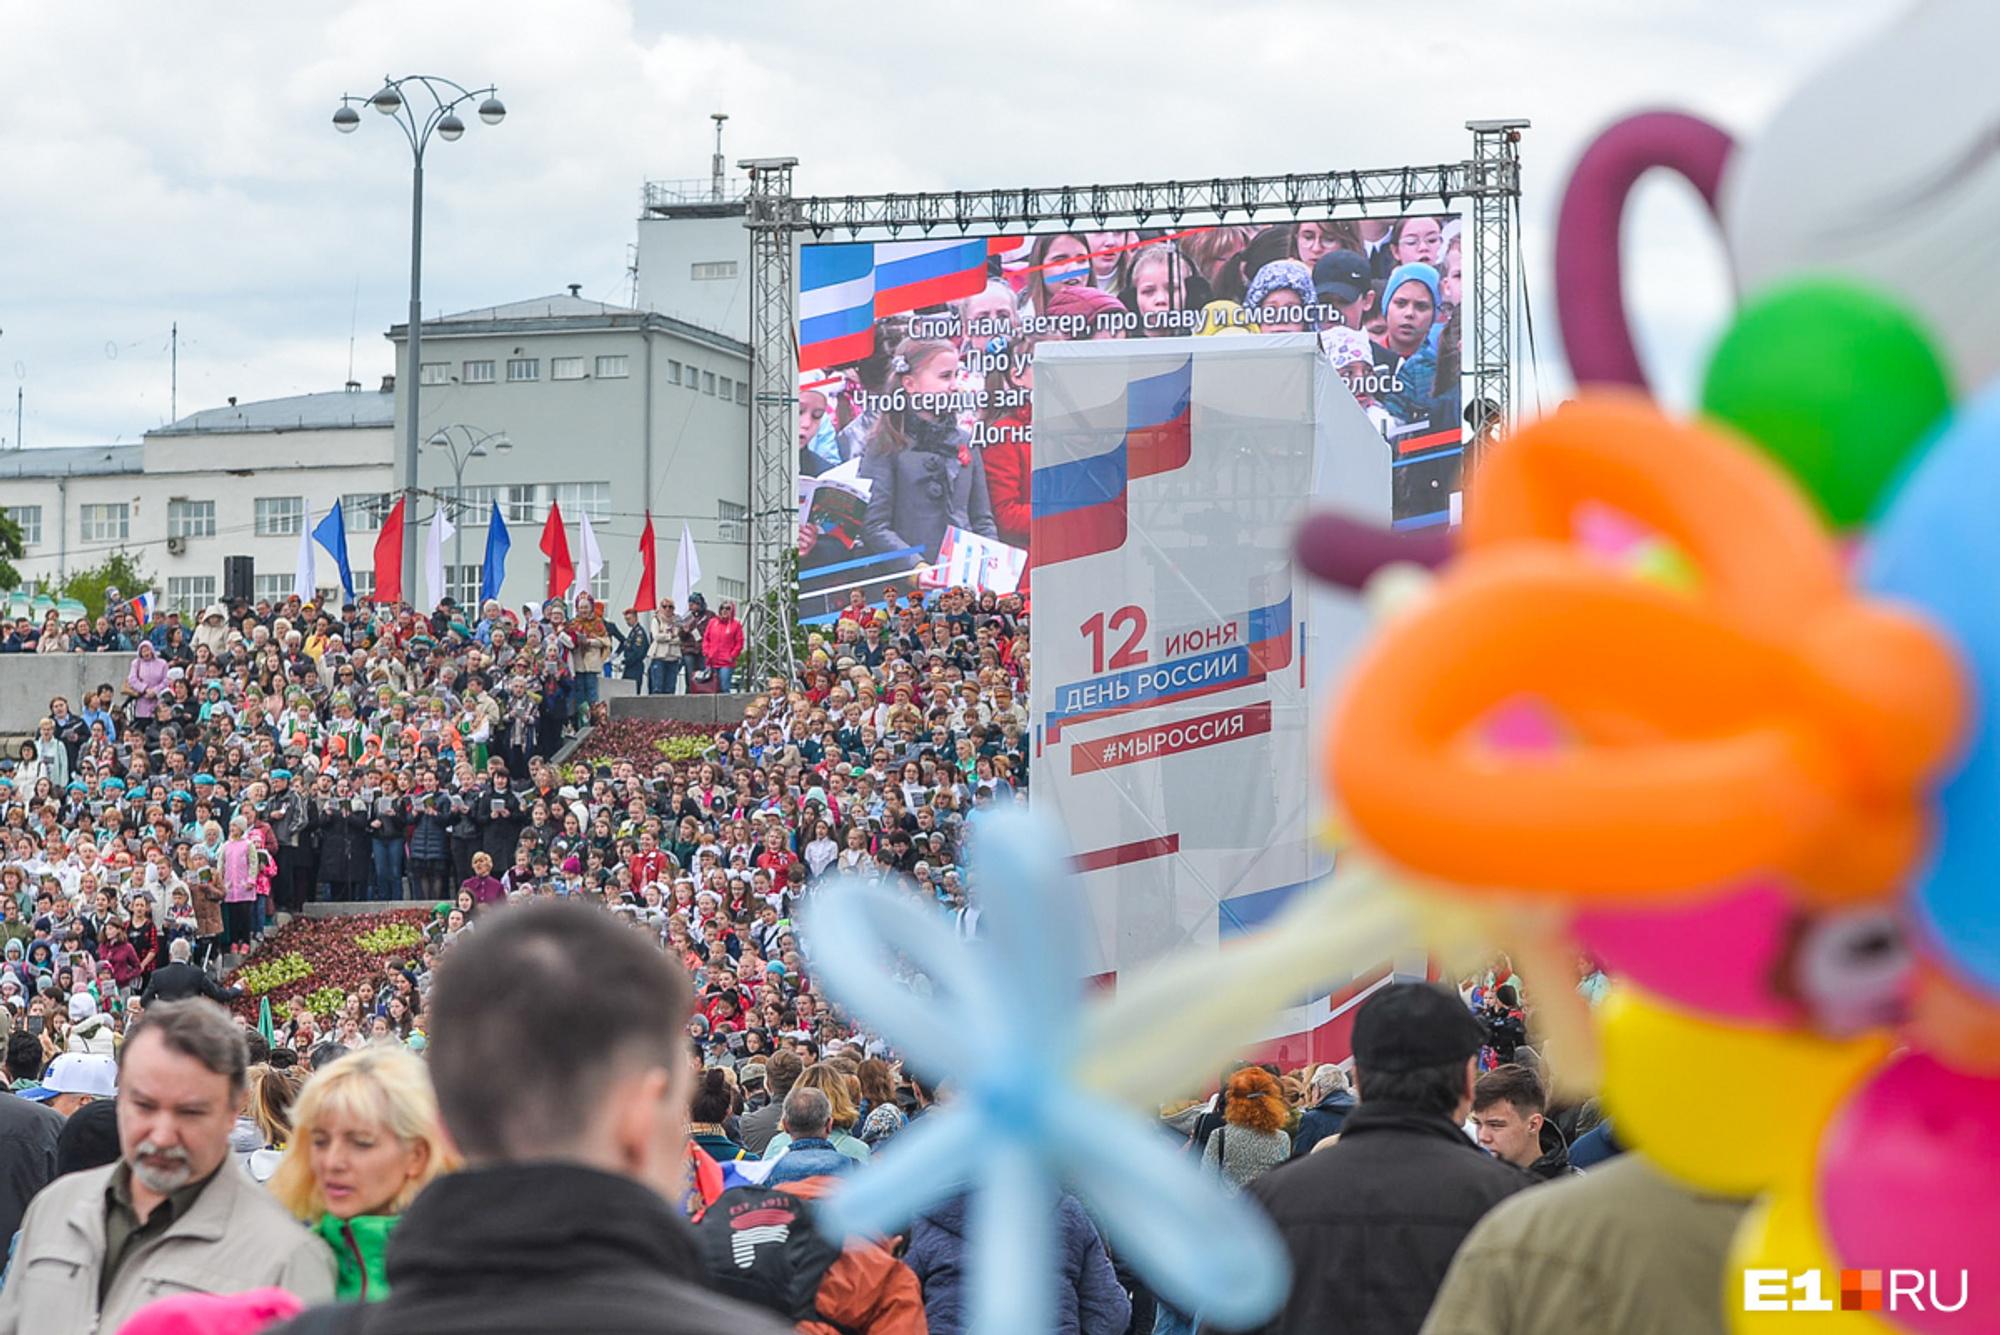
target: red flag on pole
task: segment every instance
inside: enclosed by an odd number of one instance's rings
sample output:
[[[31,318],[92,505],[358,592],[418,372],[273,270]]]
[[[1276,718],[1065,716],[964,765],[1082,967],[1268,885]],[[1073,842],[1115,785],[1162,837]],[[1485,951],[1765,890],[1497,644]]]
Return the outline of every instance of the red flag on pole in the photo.
[[[656,590],[656,546],[653,524],[648,510],[640,538],[641,577],[634,597],[633,611],[653,611],[659,605]]]
[[[552,501],[540,541],[540,549],[549,562],[547,598],[561,597],[572,583],[575,572],[566,537],[566,533],[558,504]]]
[[[403,600],[403,582],[402,561],[405,514],[405,498],[399,497],[384,520],[374,547],[374,563],[375,581],[373,597],[377,603],[394,604]]]

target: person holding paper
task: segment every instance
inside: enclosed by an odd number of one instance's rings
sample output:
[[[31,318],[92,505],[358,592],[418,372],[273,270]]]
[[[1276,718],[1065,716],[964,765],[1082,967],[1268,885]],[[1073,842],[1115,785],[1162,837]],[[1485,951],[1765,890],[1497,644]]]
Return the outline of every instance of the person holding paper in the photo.
[[[946,340],[905,339],[892,357],[887,408],[877,420],[861,464],[861,475],[872,483],[864,525],[864,539],[871,552],[890,553],[915,548],[911,566],[934,563],[947,528],[965,528],[989,539],[998,537],[982,456],[970,448],[970,436],[952,405],[961,363],[956,348]]]

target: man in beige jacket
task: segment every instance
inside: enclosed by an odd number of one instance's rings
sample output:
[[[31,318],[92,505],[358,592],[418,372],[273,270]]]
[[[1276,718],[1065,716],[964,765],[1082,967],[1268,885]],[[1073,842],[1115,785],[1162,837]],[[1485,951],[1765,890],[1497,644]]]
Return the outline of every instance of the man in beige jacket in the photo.
[[[241,1031],[222,1008],[207,1000],[194,999],[151,1006],[127,1037],[120,1058],[118,1119],[121,1159],[113,1166],[60,1177],[35,1197],[26,1214],[5,1288],[0,1291],[0,1333],[118,1331],[132,1314],[157,1298],[189,1293],[234,1293],[276,1284],[310,1303],[332,1297],[333,1259],[329,1250],[232,1162],[228,1140],[244,1085],[248,1051]]]

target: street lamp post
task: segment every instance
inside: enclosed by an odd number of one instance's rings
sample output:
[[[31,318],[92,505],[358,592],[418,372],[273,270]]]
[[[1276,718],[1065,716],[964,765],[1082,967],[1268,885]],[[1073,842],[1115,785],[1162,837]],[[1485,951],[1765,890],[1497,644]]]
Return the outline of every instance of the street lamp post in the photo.
[[[366,99],[344,94],[332,120],[337,131],[351,134],[361,123],[355,104],[366,103],[383,115],[393,117],[408,139],[413,155],[410,297],[406,375],[409,404],[399,490],[405,502],[403,570],[414,571],[416,558],[416,526],[410,513],[418,478],[419,420],[421,380],[421,278],[424,156],[433,132],[449,142],[461,138],[466,128],[456,109],[478,98],[477,116],[488,125],[498,124],[507,114],[493,86],[470,91],[450,79],[427,75],[410,75],[399,78],[386,78],[380,90]],[[405,88],[419,89],[433,103],[428,110],[414,105]]]
[[[429,437],[428,444],[447,451],[454,473],[453,507],[458,511],[454,533],[454,568],[463,570],[463,535],[466,517],[462,493],[465,468],[472,459],[487,457],[491,453],[507,453],[513,445],[503,432],[482,430],[465,424],[453,424],[438,430]]]

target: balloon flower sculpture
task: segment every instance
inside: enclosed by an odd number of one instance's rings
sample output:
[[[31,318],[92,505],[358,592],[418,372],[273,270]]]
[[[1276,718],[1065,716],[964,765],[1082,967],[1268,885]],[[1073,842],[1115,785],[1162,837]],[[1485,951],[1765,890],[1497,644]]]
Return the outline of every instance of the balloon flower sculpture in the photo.
[[[1164,1067],[1173,1082],[1186,1059],[1217,1062],[1240,1037],[1175,1043],[1183,1013],[1209,1005],[1199,995],[1162,1008],[1146,990],[1085,1005],[1074,896],[1051,831],[1024,813],[994,813],[978,819],[975,866],[982,897],[982,939],[969,944],[908,897],[881,887],[857,887],[819,898],[803,925],[830,993],[890,1040],[912,1066],[951,1086],[953,1097],[902,1132],[880,1158],[821,1203],[826,1228],[842,1235],[887,1233],[949,1197],[973,1193],[968,1234],[972,1330],[994,1335],[1055,1329],[1057,1193],[1066,1186],[1092,1214],[1109,1243],[1167,1301],[1227,1326],[1254,1326],[1276,1310],[1289,1282],[1284,1250],[1262,1213],[1203,1176],[1153,1125],[1105,1096],[1103,1076],[1084,1078],[1098,1054],[1181,1050]],[[936,994],[921,998],[892,976],[890,956],[900,954],[930,978]]]
[[[1594,391],[1497,447],[1470,486],[1458,548],[1421,592],[1406,596],[1351,674],[1332,725],[1326,771],[1354,849],[1483,912],[1541,914],[1618,980],[1598,1025],[1604,1099],[1618,1137],[1694,1188],[1761,1199],[1741,1230],[1719,1302],[1744,1332],[1795,1318],[1766,1312],[1772,1282],[1794,1310],[1831,1309],[1813,1330],[2000,1331],[2000,938],[2000,736],[2000,605],[1989,592],[2000,554],[2000,391],[1953,411],[1941,359],[1916,321],[1882,296],[1822,279],[1771,291],[1742,311],[1708,369],[1700,421],[1674,421],[1638,394]],[[1309,534],[1308,567],[1340,567],[1338,528]]]

